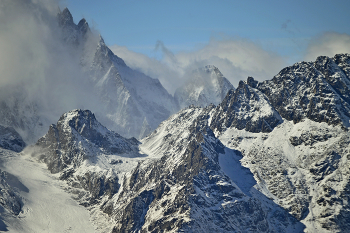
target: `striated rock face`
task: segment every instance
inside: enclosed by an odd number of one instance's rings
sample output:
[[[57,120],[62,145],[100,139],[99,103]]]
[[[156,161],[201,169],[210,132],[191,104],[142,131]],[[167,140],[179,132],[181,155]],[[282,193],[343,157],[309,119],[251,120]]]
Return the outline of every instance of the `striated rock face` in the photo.
[[[18,215],[21,211],[23,206],[23,199],[19,194],[8,182],[9,179],[10,181],[11,176],[9,173],[0,170],[0,204],[5,210],[14,215]]]
[[[217,67],[212,65],[208,65],[203,68],[195,69],[197,70],[192,71],[188,80],[185,84],[177,89],[174,95],[174,97],[180,108],[184,108],[192,105],[201,107],[205,107],[211,104],[218,105],[225,97],[229,90],[234,89],[233,85],[224,77]]]
[[[21,136],[11,127],[5,127],[0,125],[0,147],[17,152],[19,152],[23,150],[26,145]]]
[[[292,120],[296,123],[303,119],[308,118],[317,122],[326,122],[333,125],[342,124],[348,127],[350,117],[349,112],[350,108],[349,96],[350,80],[348,75],[349,59],[349,54],[336,55],[334,58],[322,57],[318,57],[315,62],[303,62],[297,63],[290,67],[285,68],[271,80],[262,82],[258,84],[257,88],[267,96],[272,105],[279,113],[282,117],[288,120]]]
[[[266,97],[260,91],[256,89],[256,81],[250,76],[246,82],[240,81],[239,85],[236,90],[230,90],[226,97],[218,107],[211,112],[211,129],[221,132],[227,128],[231,128],[244,129],[250,132],[271,132],[278,124],[282,123],[282,119],[278,112],[274,108]]]
[[[139,142],[134,138],[126,139],[102,126],[96,119],[94,114],[87,110],[74,110],[62,115],[56,125],[51,125],[47,134],[38,140],[35,146],[35,154],[39,159],[47,164],[49,170],[53,173],[59,173],[62,180],[66,180],[73,188],[77,188],[76,193],[79,193],[79,198],[82,203],[86,201],[93,202],[98,198],[104,195],[109,196],[117,192],[119,188],[118,179],[116,172],[110,170],[108,164],[112,162],[112,158],[107,155],[115,155],[132,156],[138,153],[138,146]],[[102,165],[107,164],[107,167]],[[80,191],[85,190],[85,192]]]

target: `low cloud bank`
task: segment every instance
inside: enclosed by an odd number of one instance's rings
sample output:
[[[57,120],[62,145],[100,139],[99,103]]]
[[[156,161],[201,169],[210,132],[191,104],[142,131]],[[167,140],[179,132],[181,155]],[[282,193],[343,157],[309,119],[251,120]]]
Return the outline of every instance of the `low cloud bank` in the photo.
[[[236,37],[232,39],[212,39],[206,44],[199,49],[189,52],[181,52],[174,54],[159,40],[154,48],[162,53],[162,59],[151,58],[145,55],[131,51],[124,47],[116,45],[110,47],[113,52],[125,60],[126,64],[135,69],[139,70],[152,77],[158,78],[167,90],[173,94],[176,89],[183,83],[191,70],[208,65],[215,65],[232,84],[236,87],[240,80],[245,80],[249,75],[260,81],[270,79],[279,72],[283,68],[293,64],[288,64],[288,58],[265,50],[258,44],[243,38]],[[339,53],[350,53],[350,34],[331,32],[326,32],[311,39],[305,51],[300,51],[300,56],[305,61],[315,61],[317,57],[323,55],[331,57]],[[284,25],[285,29],[290,21],[287,21]]]
[[[286,61],[282,56],[265,50],[257,44],[249,40],[240,38],[220,40],[213,39],[199,49],[191,52],[182,52],[175,54],[170,51],[160,40],[156,43],[156,49],[161,51],[163,56],[160,60],[154,58],[150,58],[142,54],[136,53],[118,45],[111,46],[112,51],[117,55],[124,59],[127,64],[132,68],[137,69],[154,78],[158,78],[167,90],[172,93],[184,82],[188,72],[199,67],[203,67],[206,65],[215,65],[232,84],[236,87],[240,80],[245,80],[248,76],[252,76],[258,80],[263,80],[270,79],[282,69],[286,65]]]

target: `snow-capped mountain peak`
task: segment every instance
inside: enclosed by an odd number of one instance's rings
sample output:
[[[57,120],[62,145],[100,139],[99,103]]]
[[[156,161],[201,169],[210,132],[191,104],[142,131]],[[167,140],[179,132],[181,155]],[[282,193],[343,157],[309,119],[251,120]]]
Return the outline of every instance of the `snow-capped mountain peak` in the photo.
[[[181,109],[182,108],[192,105],[204,107],[210,104],[218,105],[224,98],[229,90],[233,88],[232,84],[224,77],[217,67],[210,65],[204,66],[206,67],[196,69],[189,74],[189,78],[186,83],[175,91],[174,97]]]
[[[138,151],[137,146],[139,142],[135,139],[125,139],[118,134],[109,130],[103,126],[96,120],[95,115],[88,110],[82,110],[78,109],[66,113],[62,115],[57,123],[50,126],[48,133],[46,135],[39,139],[35,146],[39,148],[40,159],[47,163],[50,171],[56,173],[72,166],[77,167],[81,166],[84,161],[89,158],[94,159],[97,154],[116,154],[133,153]]]

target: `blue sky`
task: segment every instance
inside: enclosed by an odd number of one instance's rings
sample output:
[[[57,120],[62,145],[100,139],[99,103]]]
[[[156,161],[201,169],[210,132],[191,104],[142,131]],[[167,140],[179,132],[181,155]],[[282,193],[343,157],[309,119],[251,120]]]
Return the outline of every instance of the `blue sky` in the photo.
[[[127,63],[134,63],[134,68],[145,69],[135,64],[144,55],[171,67],[175,64],[168,64],[171,59],[168,55],[173,56],[177,59],[182,56],[195,54],[198,59],[198,52],[215,42],[219,44],[223,41],[232,42],[235,47],[239,43],[242,48],[237,57],[247,49],[251,57],[258,50],[270,54],[272,63],[276,60],[284,60],[278,65],[282,67],[271,68],[275,73],[284,66],[306,59],[313,60],[319,55],[326,55],[333,56],[338,50],[350,53],[348,37],[350,33],[349,20],[350,1],[342,0],[323,1],[319,0],[295,0],[291,1],[277,0],[244,1],[212,0],[145,0],[141,1],[131,0],[103,0],[99,1],[87,0],[66,0],[61,2],[61,6],[67,6],[70,10],[76,23],[83,17],[88,21],[90,25],[99,31],[107,44],[117,52],[123,55]],[[245,69],[236,59],[227,58],[233,65],[238,64],[236,68]],[[177,62],[183,68],[187,63],[182,60]],[[261,79],[265,79],[272,74],[261,74]],[[236,75],[223,68],[229,76]],[[250,51],[252,46],[256,46],[256,50]],[[216,53],[211,49],[212,58]],[[250,72],[243,72],[242,76]],[[260,75],[252,71],[253,75]],[[227,57],[217,56],[223,59]],[[335,45],[329,46],[330,42]],[[320,47],[319,52],[316,47]],[[233,49],[233,53],[238,49]]]

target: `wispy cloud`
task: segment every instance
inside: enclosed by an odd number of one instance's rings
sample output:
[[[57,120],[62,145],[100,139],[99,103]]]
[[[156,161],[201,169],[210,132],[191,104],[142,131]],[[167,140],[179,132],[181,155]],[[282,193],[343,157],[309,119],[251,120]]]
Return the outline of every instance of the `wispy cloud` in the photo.
[[[271,79],[276,74],[286,65],[286,61],[282,56],[265,50],[259,45],[249,40],[241,38],[231,38],[222,40],[212,39],[200,48],[190,52],[181,52],[174,54],[159,40],[156,44],[156,48],[162,52],[162,58],[158,60],[154,58],[150,58],[142,54],[136,53],[129,50],[125,47],[117,46],[111,46],[113,52],[125,60],[128,65],[143,72],[152,77],[159,79],[167,90],[172,93],[183,83],[187,73],[192,70],[209,64],[217,66],[224,75],[227,78],[236,86],[240,80],[245,79],[249,76],[252,76],[259,80]]]
[[[345,33],[330,32],[326,32],[316,37],[311,40],[305,53],[304,58],[307,61],[312,61],[316,59],[317,57],[322,55],[332,57],[336,54],[341,53],[350,53],[350,35]]]
[[[318,56],[325,55],[331,57],[338,53],[350,53],[350,35],[333,32],[328,32],[315,37],[310,40],[306,38],[294,39],[293,35],[299,31],[294,27],[291,20],[287,20],[281,25],[281,29],[286,30],[290,37],[280,39],[274,42],[284,44],[284,46],[293,46],[298,50],[292,55],[295,57],[285,57],[278,54],[270,52],[264,49],[258,44],[250,40],[238,37],[221,39],[212,39],[208,42],[195,50],[188,52],[182,52],[174,53],[160,41],[157,42],[155,48],[162,53],[161,59],[150,58],[145,55],[133,52],[124,47],[117,46],[117,45],[111,47],[116,54],[124,59],[128,65],[143,72],[152,77],[158,78],[167,90],[172,93],[183,83],[189,71],[209,64],[217,66],[227,79],[228,78],[234,86],[237,86],[238,82],[247,78],[247,76],[252,76],[260,81],[270,79],[286,66],[291,65],[290,61],[296,62],[301,60],[314,61]],[[299,46],[300,42],[305,43],[306,39],[310,41],[308,46]],[[296,56],[299,59],[295,60]]]
[[[154,58],[151,58],[143,54],[134,52],[123,46],[113,45],[115,46],[111,46],[111,49],[115,54],[124,59],[128,66],[132,67],[132,68],[140,71],[153,78],[158,78],[164,87],[168,90],[173,90],[178,84],[180,75],[179,71],[182,69],[174,69],[173,67],[166,64],[162,61],[158,60]]]

